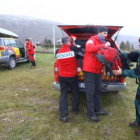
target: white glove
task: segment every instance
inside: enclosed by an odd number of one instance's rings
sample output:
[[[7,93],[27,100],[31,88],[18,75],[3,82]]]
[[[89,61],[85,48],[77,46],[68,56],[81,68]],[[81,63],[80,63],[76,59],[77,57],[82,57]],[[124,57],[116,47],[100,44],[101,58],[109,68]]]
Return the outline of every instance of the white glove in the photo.
[[[74,45],[78,48],[82,47],[79,45],[78,45]]]
[[[74,36],[72,36],[73,41],[77,40],[76,39],[76,37]]]

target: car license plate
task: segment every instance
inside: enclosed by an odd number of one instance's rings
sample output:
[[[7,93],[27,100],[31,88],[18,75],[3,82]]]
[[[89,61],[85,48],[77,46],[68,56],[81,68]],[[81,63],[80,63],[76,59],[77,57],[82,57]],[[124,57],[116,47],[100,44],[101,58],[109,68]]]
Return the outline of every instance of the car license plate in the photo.
[[[85,88],[85,83],[79,83],[79,88]]]

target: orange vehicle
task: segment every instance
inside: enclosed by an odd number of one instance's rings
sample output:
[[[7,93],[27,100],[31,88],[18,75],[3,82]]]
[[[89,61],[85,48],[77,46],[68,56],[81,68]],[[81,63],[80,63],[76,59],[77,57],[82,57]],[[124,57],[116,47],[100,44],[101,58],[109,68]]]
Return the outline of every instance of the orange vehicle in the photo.
[[[64,31],[70,36],[74,36],[79,40],[83,42],[85,42],[92,36],[97,34],[97,29],[102,25],[59,25],[58,27],[62,29]],[[124,90],[126,86],[125,79],[123,78],[118,78],[118,76],[113,76],[115,75],[110,76],[110,73],[107,73],[103,72],[102,77],[103,82],[102,83],[102,90],[103,92],[112,91],[119,91]],[[83,56],[82,58],[80,54],[79,58],[78,56],[76,57],[77,61],[77,71],[79,86],[79,90],[81,91],[85,91],[84,77],[83,75],[82,66]],[[113,48],[119,49],[119,47],[115,41],[112,38],[114,34],[121,30],[122,27],[123,29],[123,26],[106,26],[108,29],[108,35],[106,40],[110,42],[111,43]],[[58,75],[59,68],[57,60],[56,60],[54,64],[54,74],[55,80],[53,84],[54,88],[58,90],[60,90],[60,87]]]

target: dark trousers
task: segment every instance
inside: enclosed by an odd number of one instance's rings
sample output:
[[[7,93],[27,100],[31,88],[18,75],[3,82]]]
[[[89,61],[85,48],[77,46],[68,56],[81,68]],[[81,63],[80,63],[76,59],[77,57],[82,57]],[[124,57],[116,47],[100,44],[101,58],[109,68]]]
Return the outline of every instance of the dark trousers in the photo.
[[[70,87],[72,94],[72,110],[74,111],[78,111],[79,109],[79,97],[78,88],[79,90],[78,85],[78,78],[77,76],[73,77],[63,77],[59,76],[60,88],[61,88],[60,93],[61,91],[60,100],[60,117],[63,117],[68,116],[68,91]]]
[[[96,74],[88,72],[84,72],[84,76],[85,86],[87,101],[87,113],[89,117],[93,117],[95,115],[95,111],[97,111],[97,112],[102,110],[101,103],[101,96],[102,80],[102,74]]]
[[[139,83],[137,90],[135,101],[135,105],[136,113],[136,118],[135,122],[139,124],[140,124],[140,85]]]

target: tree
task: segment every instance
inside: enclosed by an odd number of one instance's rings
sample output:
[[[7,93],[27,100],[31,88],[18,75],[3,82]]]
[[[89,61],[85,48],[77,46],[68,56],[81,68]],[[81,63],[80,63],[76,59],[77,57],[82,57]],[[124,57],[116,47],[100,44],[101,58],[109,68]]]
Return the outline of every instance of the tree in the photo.
[[[48,40],[45,38],[43,47],[48,48],[52,48],[53,46],[52,42],[50,41],[52,40]]]
[[[48,43],[48,44],[52,44],[51,40],[49,38]]]
[[[130,41],[127,41],[125,46],[127,47],[125,48],[126,50],[130,50],[131,46],[129,42]]]
[[[125,49],[125,43],[122,41],[120,45],[120,49],[123,50]]]
[[[133,43],[131,49],[134,50],[134,48]]]
[[[126,42],[126,44],[123,40],[120,45],[120,49],[123,50],[125,50],[130,51],[131,47],[131,45],[129,41]]]

